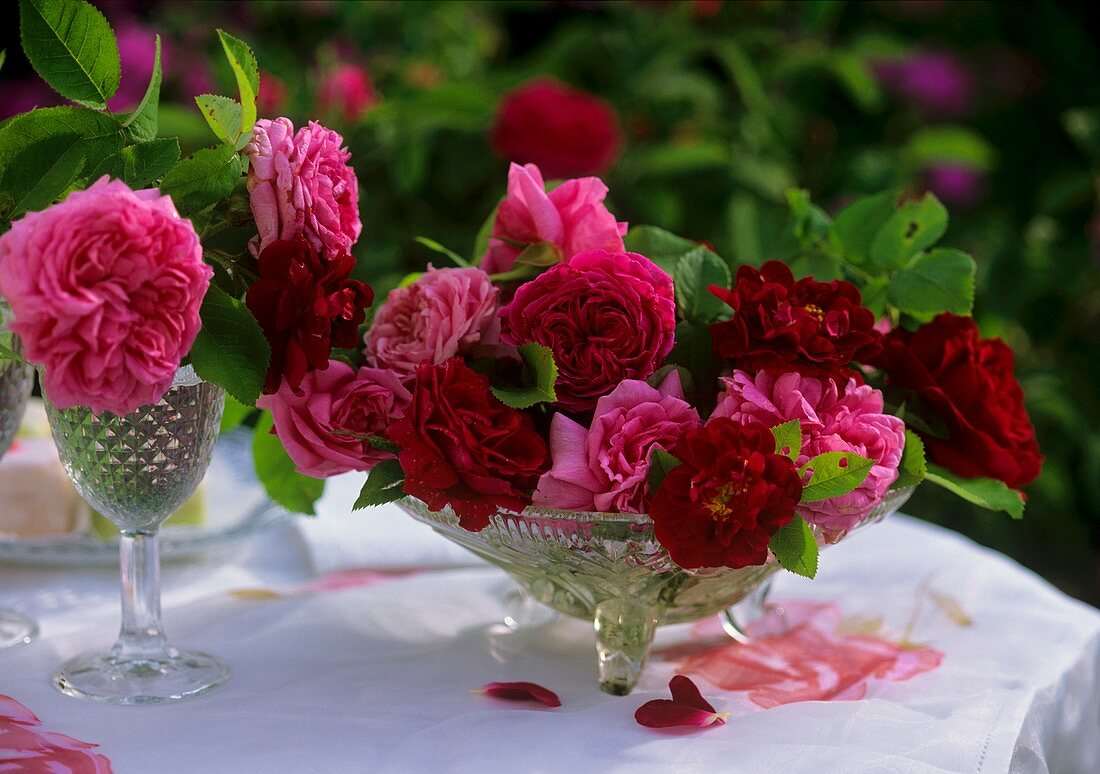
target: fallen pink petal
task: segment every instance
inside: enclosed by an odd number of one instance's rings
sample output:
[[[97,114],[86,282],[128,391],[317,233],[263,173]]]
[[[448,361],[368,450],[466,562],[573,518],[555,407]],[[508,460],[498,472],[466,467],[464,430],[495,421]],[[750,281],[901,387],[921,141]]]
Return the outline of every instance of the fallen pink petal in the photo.
[[[493,682],[486,684],[482,689],[473,692],[490,696],[495,698],[513,701],[534,701],[549,707],[561,707],[561,701],[556,693],[536,683],[519,681],[521,682]]]

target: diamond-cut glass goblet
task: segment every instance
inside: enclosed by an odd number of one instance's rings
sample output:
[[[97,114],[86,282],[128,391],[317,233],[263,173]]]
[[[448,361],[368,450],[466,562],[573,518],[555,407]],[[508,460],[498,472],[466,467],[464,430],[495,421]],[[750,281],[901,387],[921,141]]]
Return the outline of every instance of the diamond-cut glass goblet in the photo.
[[[168,642],[161,623],[158,538],[159,526],[190,497],[204,476],[211,459],[225,402],[222,389],[197,377],[190,365],[179,370],[172,386],[161,400],[122,416],[81,407],[59,409],[46,398],[46,407],[53,435],[66,471],[83,499],[119,527],[122,588],[122,625],[117,641],[106,653],[83,653],[64,664],[53,676],[54,686],[67,695],[113,704],[145,704],[173,701],[203,694],[222,684],[229,676],[229,667],[218,658],[196,651],[178,649]]]
[[[34,375],[32,367],[23,361],[14,359],[0,359],[0,460],[4,456],[16,435],[32,388]],[[15,611],[0,607],[0,649],[28,643],[36,636],[38,630],[35,623]],[[9,309],[0,299],[0,345],[17,355],[21,352],[18,337],[5,330]]]

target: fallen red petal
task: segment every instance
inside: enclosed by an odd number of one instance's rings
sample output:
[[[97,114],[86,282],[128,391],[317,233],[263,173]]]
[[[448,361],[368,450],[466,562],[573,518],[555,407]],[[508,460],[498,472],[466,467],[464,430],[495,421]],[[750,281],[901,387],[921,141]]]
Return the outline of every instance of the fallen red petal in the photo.
[[[670,699],[656,699],[645,703],[635,712],[635,719],[640,725],[650,728],[693,727],[705,727],[725,724],[725,715],[710,711],[702,710]]]
[[[669,687],[673,701],[701,710],[711,713],[716,713],[715,708],[704,699],[695,683],[689,678],[683,675],[677,674],[670,680]]]
[[[478,692],[497,698],[516,701],[535,701],[550,707],[561,707],[561,702],[558,696],[551,690],[532,682],[493,682],[487,684]]]

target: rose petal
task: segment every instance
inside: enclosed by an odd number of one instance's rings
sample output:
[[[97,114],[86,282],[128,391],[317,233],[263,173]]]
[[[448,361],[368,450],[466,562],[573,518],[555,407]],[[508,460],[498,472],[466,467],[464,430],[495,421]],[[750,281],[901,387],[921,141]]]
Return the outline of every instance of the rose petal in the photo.
[[[497,698],[518,701],[535,701],[550,707],[558,707],[562,705],[558,696],[551,690],[532,682],[493,682],[487,684],[481,689],[474,693],[482,693]]]
[[[704,699],[695,683],[689,678],[683,675],[677,674],[670,680],[669,687],[673,701],[700,710],[711,713],[716,713],[715,708]]]
[[[706,727],[725,724],[725,714],[702,710],[673,700],[665,699],[656,699],[645,703],[635,712],[635,719],[640,725],[650,728],[691,727]]]

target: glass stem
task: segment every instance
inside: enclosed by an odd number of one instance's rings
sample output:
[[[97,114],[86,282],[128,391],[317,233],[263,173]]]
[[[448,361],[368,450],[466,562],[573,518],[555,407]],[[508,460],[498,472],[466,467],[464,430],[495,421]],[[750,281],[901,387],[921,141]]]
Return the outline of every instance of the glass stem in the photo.
[[[164,634],[161,620],[159,547],[157,531],[136,531],[122,530],[120,537],[120,563],[122,587],[121,603],[122,619],[120,634],[114,648],[116,655],[129,659],[163,655],[169,646]]]

